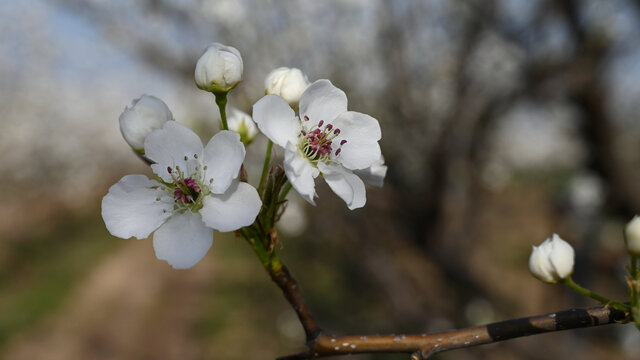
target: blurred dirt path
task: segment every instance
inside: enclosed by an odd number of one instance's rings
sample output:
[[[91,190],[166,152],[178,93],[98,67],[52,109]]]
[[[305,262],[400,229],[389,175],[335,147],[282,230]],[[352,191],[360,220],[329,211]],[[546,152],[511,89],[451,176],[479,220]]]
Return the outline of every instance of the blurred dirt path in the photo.
[[[166,263],[155,259],[150,240],[129,240],[92,269],[67,299],[59,311],[31,329],[17,337],[8,344],[4,352],[4,359],[16,360],[131,359],[201,359],[204,355],[194,330],[205,295],[213,274],[211,257],[207,256],[203,261],[192,269],[184,271],[173,270]]]

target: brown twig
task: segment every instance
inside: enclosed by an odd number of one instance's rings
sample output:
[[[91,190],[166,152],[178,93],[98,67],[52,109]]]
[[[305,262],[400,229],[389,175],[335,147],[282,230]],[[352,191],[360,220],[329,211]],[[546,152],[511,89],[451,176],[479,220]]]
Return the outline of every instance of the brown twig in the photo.
[[[308,346],[310,347],[316,342],[321,330],[315,322],[294,278],[290,274],[286,266],[282,265],[279,269],[274,269],[272,266],[268,271],[272,279],[280,288],[288,301],[296,313],[304,329]]]
[[[603,306],[570,309],[547,314],[503,321],[481,326],[430,334],[388,335],[375,335],[331,336],[323,333],[314,320],[294,279],[284,265],[270,273],[273,281],[280,287],[288,301],[294,309],[305,331],[308,350],[304,352],[279,358],[279,360],[289,360],[308,359],[338,355],[372,353],[404,353],[411,354],[411,360],[424,360],[436,353],[506,340],[526,336],[549,332],[627,322],[631,321],[630,314]]]

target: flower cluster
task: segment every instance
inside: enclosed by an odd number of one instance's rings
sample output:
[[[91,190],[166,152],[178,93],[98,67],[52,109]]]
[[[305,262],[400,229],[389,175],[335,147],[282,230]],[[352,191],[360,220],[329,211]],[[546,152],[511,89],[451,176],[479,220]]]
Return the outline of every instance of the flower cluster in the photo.
[[[299,116],[281,96],[267,95],[258,101],[253,108],[253,116],[260,129],[271,141],[285,149],[284,167],[286,174],[294,189],[311,204],[315,204],[314,199],[316,195],[314,179],[321,175],[332,190],[346,202],[349,209],[355,209],[366,205],[366,196],[364,182],[357,174],[358,170],[369,175],[364,178],[372,184],[380,184],[386,172],[378,142],[381,138],[381,131],[378,121],[369,115],[347,110],[347,98],[344,92],[336,87],[329,80],[317,80],[301,94]]]
[[[546,239],[540,246],[534,246],[529,259],[529,269],[532,275],[542,281],[550,284],[561,283],[581,294],[591,298],[607,306],[620,311],[631,314],[638,329],[640,329],[640,265],[638,257],[640,253],[640,217],[636,216],[626,225],[624,233],[627,250],[631,257],[631,265],[628,269],[629,275],[626,279],[629,287],[630,299],[628,303],[619,302],[598,294],[575,283],[571,277],[574,267],[575,252],[572,246],[555,234],[550,238]]]
[[[319,80],[311,84],[300,69],[282,67],[270,72],[265,81],[266,96],[253,105],[253,117],[232,107],[228,120],[225,112],[227,93],[242,81],[243,61],[238,49],[213,42],[197,61],[194,76],[198,87],[215,95],[221,116],[223,130],[211,138],[205,146],[194,132],[176,121],[166,104],[153,96],[143,95],[120,115],[120,129],[127,143],[150,163],[155,178],[139,175],[127,175],[110,188],[102,202],[102,215],[109,233],[119,237],[144,239],[153,233],[153,245],[157,257],[178,269],[191,268],[205,256],[213,242],[213,230],[232,231],[251,226],[264,232],[263,224],[254,225],[261,211],[274,215],[280,203],[270,200],[264,204],[258,191],[244,180],[242,166],[245,156],[245,146],[251,143],[260,129],[270,140],[285,149],[284,170],[286,174],[278,188],[271,187],[270,199],[284,198],[288,190],[282,190],[286,181],[312,205],[316,196],[314,179],[321,175],[333,191],[345,201],[349,209],[363,207],[366,201],[364,181],[380,187],[387,172],[378,142],[381,138],[381,130],[377,120],[368,115],[347,110],[346,94],[326,80]],[[271,144],[265,158],[265,170],[270,158]]]
[[[253,223],[261,206],[261,201],[254,187],[246,183],[237,181],[238,172],[244,160],[245,150],[238,134],[230,131],[222,131],[214,136],[204,148],[196,134],[180,123],[173,121],[165,123],[163,127],[150,133],[145,140],[145,155],[155,163],[150,166],[158,178],[150,179],[143,175],[127,175],[110,188],[102,203],[102,215],[108,230],[114,235],[123,238],[135,237],[142,240],[155,231],[153,245],[158,258],[167,261],[175,268],[181,269],[191,267],[201,260],[212,245],[214,229],[221,231],[232,231]]]

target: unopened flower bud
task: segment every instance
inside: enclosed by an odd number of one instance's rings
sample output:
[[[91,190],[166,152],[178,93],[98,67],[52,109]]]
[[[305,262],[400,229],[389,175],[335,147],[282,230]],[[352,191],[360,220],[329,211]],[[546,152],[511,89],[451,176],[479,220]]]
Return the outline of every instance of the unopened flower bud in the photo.
[[[275,94],[280,96],[286,100],[292,108],[297,109],[302,94],[310,84],[306,76],[301,70],[294,68],[280,67],[280,68],[273,70],[266,78],[265,82],[266,94]]]
[[[123,136],[127,143],[135,150],[144,154],[144,141],[146,137],[151,131],[162,128],[164,123],[173,119],[173,115],[165,103],[161,100],[153,96],[143,95],[141,97],[132,101],[131,107],[126,107],[119,119],[120,129]]]
[[[552,284],[568,277],[572,274],[574,263],[574,250],[571,245],[562,239],[555,233],[552,237],[547,239],[538,247],[534,246],[529,261],[529,269],[533,276],[544,282]]]
[[[627,251],[631,254],[636,256],[640,256],[640,216],[636,215],[625,227],[625,240]]]
[[[227,119],[228,126],[229,130],[234,131],[240,134],[241,140],[245,146],[251,143],[255,138],[258,133],[258,129],[250,115],[232,107],[230,110],[230,113]]]
[[[243,62],[240,54],[238,50],[230,46],[226,46],[218,43],[212,43],[203,53],[197,62],[195,70],[195,82],[200,89],[211,92],[215,94],[226,93],[235,87],[238,83],[242,81],[243,69]]]

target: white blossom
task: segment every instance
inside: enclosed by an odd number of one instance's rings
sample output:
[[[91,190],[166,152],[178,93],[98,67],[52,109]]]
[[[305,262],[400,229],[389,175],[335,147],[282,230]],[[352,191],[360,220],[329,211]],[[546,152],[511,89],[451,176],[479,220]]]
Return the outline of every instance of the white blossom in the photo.
[[[280,67],[269,73],[265,80],[265,84],[266,94],[273,94],[278,95],[288,102],[291,107],[295,109],[298,109],[300,98],[303,93],[310,84],[305,74],[301,70],[294,68]]]
[[[147,135],[152,131],[161,128],[166,121],[173,120],[173,115],[165,103],[161,100],[153,96],[143,95],[141,97],[132,101],[131,107],[126,107],[119,119],[120,130],[126,142],[135,150],[141,152],[144,150],[144,141]]]
[[[313,205],[316,195],[314,179],[321,174],[331,189],[346,202],[349,209],[355,209],[364,206],[367,200],[363,180],[353,171],[365,170],[381,159],[381,151],[378,142],[381,138],[381,131],[378,121],[371,116],[357,112],[347,111],[347,98],[344,92],[334,86],[327,80],[318,80],[306,89],[300,98],[300,117],[296,116],[295,112],[282,97],[274,95],[266,95],[254,105],[253,116],[260,130],[272,141],[285,149],[284,158],[284,166],[285,172],[294,189],[304,198]],[[385,176],[379,170],[374,176]]]
[[[243,69],[243,62],[239,51],[231,46],[226,46],[219,43],[212,43],[203,53],[197,62],[195,70],[195,81],[198,87],[203,90],[215,93],[225,93],[234,88],[238,83],[242,81]]]
[[[221,131],[212,138],[204,148],[196,133],[173,120],[148,135],[144,146],[147,157],[155,163],[150,166],[157,177],[152,180],[143,175],[127,175],[110,188],[102,203],[102,215],[108,230],[112,235],[123,238],[134,237],[140,239],[147,238],[154,230],[153,245],[157,257],[177,269],[191,268],[204,257],[213,242],[213,229],[221,231],[233,231],[253,223],[261,207],[261,201],[255,188],[248,184],[237,180],[238,173],[245,156],[245,149],[237,133],[230,131]]]
[[[533,276],[544,282],[551,283],[555,283],[572,275],[574,264],[574,250],[571,245],[562,239],[556,233],[550,238],[546,239],[539,247],[533,246],[532,252],[529,259],[529,269]]]
[[[625,240],[627,249],[629,253],[636,256],[640,256],[640,216],[636,215],[625,227]]]
[[[240,134],[242,142],[246,145],[250,144],[255,138],[258,133],[258,129],[255,123],[250,115],[242,111],[235,108],[231,107],[227,119],[228,129],[234,131]]]
[[[384,182],[384,178],[386,177],[387,167],[385,164],[384,156],[382,154],[379,159],[374,162],[370,167],[360,170],[355,170],[354,173],[360,177],[365,183],[378,187],[382,187]]]

